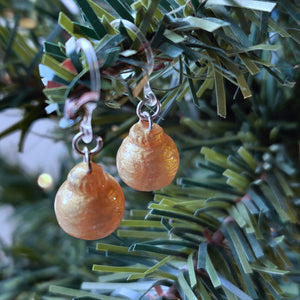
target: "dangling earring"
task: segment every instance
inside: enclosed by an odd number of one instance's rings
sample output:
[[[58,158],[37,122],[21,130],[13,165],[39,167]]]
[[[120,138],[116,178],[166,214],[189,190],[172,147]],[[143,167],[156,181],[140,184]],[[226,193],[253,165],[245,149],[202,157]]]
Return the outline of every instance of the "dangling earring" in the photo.
[[[62,184],[57,193],[55,199],[55,212],[58,223],[63,230],[70,235],[77,238],[87,240],[95,240],[107,236],[117,228],[122,218],[125,207],[125,200],[123,192],[118,182],[110,175],[104,171],[101,165],[94,163],[90,160],[91,156],[99,152],[102,146],[102,139],[93,135],[92,127],[91,123],[92,113],[96,106],[96,102],[99,98],[100,94],[100,76],[97,59],[93,47],[88,40],[82,38],[76,41],[77,51],[82,50],[86,57],[89,65],[91,78],[91,92],[87,92],[75,99],[67,100],[65,104],[65,117],[67,118],[74,114],[80,107],[84,107],[84,116],[80,124],[80,131],[73,139],[72,145],[74,150],[78,153],[83,156],[83,161],[72,168],[68,175],[67,180]],[[95,138],[96,146],[90,150],[87,145],[91,143]],[[80,142],[86,144],[82,150],[79,146]]]
[[[172,138],[168,136],[158,124],[153,123],[153,120],[159,116],[161,107],[160,103],[153,92],[150,87],[149,80],[144,87],[144,100],[139,103],[136,111],[140,121],[132,126],[127,137],[123,141],[117,153],[117,169],[122,180],[128,185],[136,190],[145,191],[150,191],[160,189],[171,183],[177,172],[179,165],[179,155],[178,150]],[[152,50],[142,32],[133,24],[128,21],[122,21],[126,27],[135,33],[137,37],[145,47],[145,51],[147,59],[147,74],[149,78],[153,68],[154,63]],[[144,105],[152,107],[156,107],[155,111],[152,115],[147,111],[141,111]],[[119,21],[114,21],[114,26]]]

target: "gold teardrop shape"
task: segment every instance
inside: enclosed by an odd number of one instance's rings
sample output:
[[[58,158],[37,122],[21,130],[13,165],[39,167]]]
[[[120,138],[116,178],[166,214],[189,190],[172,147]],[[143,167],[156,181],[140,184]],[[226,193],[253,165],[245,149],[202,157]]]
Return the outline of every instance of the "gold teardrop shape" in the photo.
[[[123,192],[118,182],[110,175],[104,172],[102,166],[95,163],[91,162],[91,172],[88,172],[88,167],[86,163],[82,162],[73,167],[69,174],[67,179],[58,190],[55,200],[55,211],[57,220],[61,228],[70,235],[80,239],[89,240],[94,240],[106,237],[117,228],[122,218],[125,208],[125,200]]]
[[[150,191],[159,189],[166,186],[172,182],[177,172],[179,165],[179,154],[176,146],[172,138],[167,135],[160,126],[154,123],[151,131],[148,129],[149,123],[144,121],[140,121],[131,127],[129,134],[123,141],[117,153],[117,166],[119,174],[123,181],[129,186],[137,190],[144,191]]]

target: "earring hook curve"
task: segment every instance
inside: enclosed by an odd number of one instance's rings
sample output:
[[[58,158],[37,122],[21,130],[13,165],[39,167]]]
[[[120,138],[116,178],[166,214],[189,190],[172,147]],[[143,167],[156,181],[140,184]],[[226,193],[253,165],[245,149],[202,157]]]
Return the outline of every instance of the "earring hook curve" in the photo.
[[[78,54],[81,50],[85,56],[87,64],[89,69],[90,75],[90,92],[85,93],[79,97],[74,99],[67,99],[65,103],[64,112],[65,118],[68,119],[68,116],[72,115],[79,110],[80,107],[84,107],[84,115],[80,123],[80,130],[83,134],[82,139],[84,143],[91,143],[93,138],[93,134],[91,122],[92,118],[92,114],[97,105],[96,102],[99,100],[101,92],[101,84],[99,67],[97,57],[93,46],[90,41],[84,38],[80,38],[77,40],[73,37],[67,41],[66,46],[66,51],[67,55],[75,50]]]
[[[147,62],[147,66],[145,69],[147,73],[148,79],[149,79],[152,72],[153,72],[154,66],[154,57],[152,49],[149,42],[146,38],[144,34],[142,32],[136,25],[131,22],[127,20],[120,19],[116,19],[109,23],[114,28],[115,28],[122,23],[124,24],[125,28],[129,29],[131,31],[136,34],[137,39],[141,42],[142,45],[144,45],[144,51],[146,55]],[[151,106],[155,106],[156,105],[158,100],[157,99],[150,86],[149,80],[147,80],[147,81],[143,88],[144,90],[145,99],[144,101],[147,105]]]

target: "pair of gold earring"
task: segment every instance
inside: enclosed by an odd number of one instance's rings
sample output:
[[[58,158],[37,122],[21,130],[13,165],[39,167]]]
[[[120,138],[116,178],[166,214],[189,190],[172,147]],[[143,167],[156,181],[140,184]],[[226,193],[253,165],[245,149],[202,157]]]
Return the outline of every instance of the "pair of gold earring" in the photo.
[[[83,156],[83,162],[78,164],[70,171],[66,180],[59,189],[55,198],[55,211],[57,220],[61,228],[68,234],[77,238],[88,240],[95,240],[108,236],[117,228],[122,219],[125,208],[125,198],[121,186],[114,177],[104,171],[101,165],[92,162],[90,157],[99,152],[102,146],[102,138],[93,136],[91,123],[92,113],[96,106],[96,102],[100,95],[100,75],[96,56],[90,43],[84,39],[76,40],[78,51],[82,50],[90,62],[91,92],[85,93],[75,100],[67,100],[65,104],[65,116],[76,107],[77,111],[80,105],[84,108],[84,115],[80,125],[80,131],[73,139],[73,149]],[[159,189],[169,184],[175,177],[179,164],[179,154],[176,146],[172,138],[165,134],[162,128],[152,121],[159,116],[161,106],[151,89],[148,82],[144,89],[145,100],[140,102],[137,107],[138,122],[131,127],[129,134],[123,141],[117,153],[117,169],[122,180],[132,188],[142,191],[150,191]],[[145,104],[156,108],[153,114],[142,109]],[[90,150],[87,145],[91,143],[95,138],[96,146]],[[79,146],[80,141],[86,144],[82,150]]]

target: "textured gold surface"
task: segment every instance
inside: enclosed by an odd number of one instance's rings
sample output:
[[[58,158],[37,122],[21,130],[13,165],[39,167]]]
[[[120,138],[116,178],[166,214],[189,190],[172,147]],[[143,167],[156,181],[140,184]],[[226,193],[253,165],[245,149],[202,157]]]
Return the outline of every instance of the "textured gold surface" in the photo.
[[[145,191],[150,191],[159,189],[171,183],[175,176],[179,165],[179,154],[176,146],[172,138],[165,134],[162,128],[154,123],[151,131],[148,130],[148,122],[140,121],[131,127],[128,137],[125,138],[120,147],[117,154],[117,167],[120,176],[125,183],[136,190]]]
[[[55,200],[55,211],[57,220],[61,228],[68,234],[77,238],[88,240],[95,240],[107,236],[117,228],[122,218],[125,207],[125,200],[123,192],[118,182],[110,175],[104,172],[102,167],[95,163],[91,162],[92,171],[89,174],[87,164],[82,162],[77,165],[70,171],[67,179],[58,190]]]

